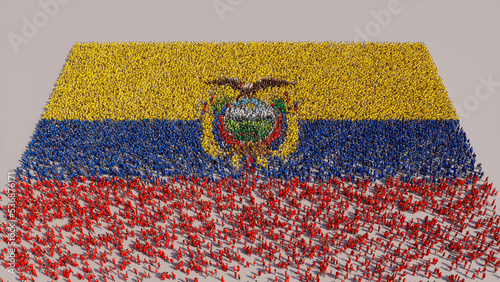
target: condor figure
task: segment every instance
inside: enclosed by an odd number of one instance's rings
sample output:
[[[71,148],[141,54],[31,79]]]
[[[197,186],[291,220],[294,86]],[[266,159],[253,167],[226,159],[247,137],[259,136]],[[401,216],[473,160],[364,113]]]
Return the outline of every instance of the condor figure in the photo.
[[[266,88],[271,87],[277,87],[290,85],[294,85],[296,82],[291,82],[281,79],[266,78],[260,79],[256,82],[252,83],[251,82],[247,82],[243,84],[236,78],[222,78],[206,82],[207,84],[211,84],[223,86],[225,85],[229,86],[235,90],[241,91],[236,99],[244,98],[242,99],[249,98],[255,93]]]

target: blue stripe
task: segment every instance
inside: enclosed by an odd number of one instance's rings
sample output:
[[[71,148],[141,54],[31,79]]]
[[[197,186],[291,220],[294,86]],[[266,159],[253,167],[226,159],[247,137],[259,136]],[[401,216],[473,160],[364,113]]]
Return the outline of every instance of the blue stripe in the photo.
[[[399,175],[441,179],[467,176],[475,172],[480,174],[480,167],[475,165],[475,155],[464,132],[456,120],[440,121],[434,120],[418,121],[380,120],[362,121],[342,121],[321,120],[317,121],[300,121],[300,144],[296,152],[284,160],[269,158],[269,168],[262,171],[267,177],[282,178],[298,178],[302,180],[356,175],[374,180]],[[200,121],[175,121],[155,120],[133,121],[109,121],[41,120],[23,157],[18,172],[21,176],[35,173],[44,178],[63,179],[79,176],[100,176],[107,175],[120,177],[154,175],[165,176],[183,174],[210,177],[214,174],[222,176],[238,177],[240,173],[234,172],[229,158],[215,161],[204,151],[200,143],[202,128]]]

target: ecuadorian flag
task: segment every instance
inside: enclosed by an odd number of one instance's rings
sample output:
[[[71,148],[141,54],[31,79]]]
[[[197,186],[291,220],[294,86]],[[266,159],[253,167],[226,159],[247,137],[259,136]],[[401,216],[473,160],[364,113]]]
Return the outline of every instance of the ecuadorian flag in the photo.
[[[81,43],[74,46],[22,162],[25,173],[36,171],[38,176],[65,179],[81,176],[171,176],[180,174],[206,177],[211,175],[232,176],[243,169],[247,158],[254,158],[253,164],[267,176],[275,178],[324,179],[346,175],[382,179],[401,174],[405,176],[451,178],[468,175],[475,170],[474,154],[458,122],[456,114],[425,45],[420,43],[265,43],[227,43],[177,42],[173,43]],[[279,87],[268,87],[255,92],[252,98],[268,105],[280,99],[285,109],[281,116],[281,130],[264,154],[239,154],[223,141],[217,119],[225,109],[215,108],[220,102],[227,109],[240,93],[227,84],[215,85],[206,82],[225,78],[236,79],[242,83],[258,81],[262,79],[279,79],[295,83]]]
[[[17,170],[17,190],[27,197],[16,211],[26,236],[19,235],[25,247],[19,250],[21,276],[33,277],[30,265],[40,265],[37,257],[51,251],[39,246],[47,244],[61,250],[54,258],[53,272],[48,271],[43,274],[53,279],[57,276],[114,280],[148,276],[158,280],[186,278],[207,279],[238,279],[266,275],[285,280],[327,281],[352,277],[392,280],[407,275],[459,279],[463,273],[448,267],[450,262],[486,260],[490,267],[498,267],[498,249],[490,249],[500,238],[491,228],[498,220],[485,203],[497,191],[485,180],[429,52],[423,43],[246,42],[176,42],[160,43],[78,43],[74,45],[40,121]],[[436,266],[438,253],[454,254],[438,264],[433,272],[418,268],[414,259],[419,257]],[[32,238],[37,225],[61,237],[59,242],[51,235],[41,244]],[[121,256],[118,269],[100,267],[111,264],[104,256]],[[63,241],[76,248],[77,257],[62,247]],[[490,232],[492,237],[485,241],[471,235]],[[392,258],[403,259],[389,269]],[[450,231],[461,235],[452,241]],[[151,265],[141,270],[143,260]],[[57,228],[50,224],[62,219]]]

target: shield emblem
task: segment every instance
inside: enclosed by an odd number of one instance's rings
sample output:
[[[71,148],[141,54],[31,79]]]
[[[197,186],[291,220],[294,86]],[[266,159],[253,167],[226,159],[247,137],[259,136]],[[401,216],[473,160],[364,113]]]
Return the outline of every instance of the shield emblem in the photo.
[[[212,96],[209,102],[205,103],[202,113],[203,127],[203,133],[202,144],[207,152],[215,159],[222,157],[231,157],[234,168],[240,169],[243,158],[248,162],[255,162],[263,167],[267,167],[267,157],[272,156],[285,156],[294,150],[298,142],[297,105],[290,102],[287,93],[269,103],[252,97],[254,93],[268,87],[277,87],[295,83],[277,79],[262,79],[254,83],[241,83],[236,79],[230,77],[207,82],[216,85],[228,85],[241,92],[235,99],[226,95],[222,97]]]

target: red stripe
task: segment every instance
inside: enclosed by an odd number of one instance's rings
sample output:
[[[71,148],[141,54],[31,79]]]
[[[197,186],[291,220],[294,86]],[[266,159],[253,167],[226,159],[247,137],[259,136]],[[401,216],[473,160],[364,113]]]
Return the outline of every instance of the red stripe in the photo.
[[[139,179],[93,178],[84,182],[82,178],[74,179],[67,184],[54,180],[16,182],[17,195],[16,218],[19,225],[21,248],[16,256],[17,268],[26,273],[31,273],[32,262],[41,271],[43,260],[31,260],[27,258],[44,256],[41,249],[35,247],[35,241],[47,247],[56,246],[66,255],[64,260],[51,260],[49,273],[67,268],[66,264],[85,264],[86,276],[99,271],[88,264],[88,260],[96,260],[97,265],[113,268],[114,264],[102,255],[103,251],[120,255],[115,267],[128,271],[136,267],[138,257],[151,268],[150,274],[156,277],[156,266],[143,259],[156,260],[174,274],[176,265],[194,272],[194,277],[212,271],[214,265],[225,271],[239,267],[247,267],[258,261],[257,268],[269,271],[269,267],[292,276],[292,281],[317,273],[364,276],[370,281],[389,275],[402,278],[404,273],[428,277],[429,273],[437,278],[440,272],[428,272],[422,263],[439,267],[439,261],[462,269],[465,262],[480,262],[482,268],[492,269],[499,266],[499,253],[500,237],[497,229],[500,219],[494,212],[488,197],[498,194],[490,183],[482,183],[472,176],[467,179],[443,180],[435,183],[415,179],[406,183],[393,178],[380,185],[364,180],[333,179],[327,183],[306,183],[296,180],[284,183],[274,179],[262,182],[253,175],[247,175],[239,181],[227,177],[217,182],[181,176],[162,182],[148,183]],[[69,251],[70,242],[60,241],[60,232],[65,239],[72,236],[81,249],[75,253]],[[41,227],[42,238],[35,240],[33,230],[35,226]],[[412,220],[407,218],[410,213],[425,212],[425,216]],[[99,230],[98,223],[102,224],[103,235],[92,234],[92,229]],[[56,228],[56,218],[66,219],[65,225]],[[310,271],[303,266],[305,257],[311,260]],[[346,263],[337,258],[340,253],[350,260]],[[128,246],[127,239],[132,239],[132,248]],[[7,235],[8,230],[4,225],[1,230]],[[440,254],[436,257],[432,255],[436,249]],[[389,267],[394,259],[399,263]]]

